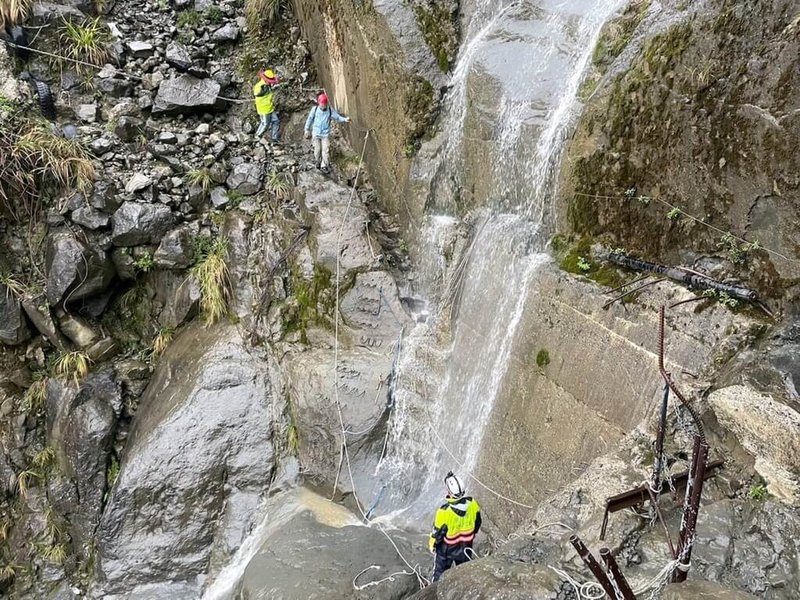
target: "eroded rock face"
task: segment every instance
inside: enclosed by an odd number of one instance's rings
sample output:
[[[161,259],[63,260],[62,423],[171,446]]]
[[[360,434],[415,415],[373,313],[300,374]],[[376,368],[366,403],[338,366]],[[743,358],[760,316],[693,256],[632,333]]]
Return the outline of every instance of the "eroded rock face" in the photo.
[[[121,597],[134,592],[159,594],[163,597],[198,597],[202,576],[209,571],[212,553],[223,562],[240,544],[254,523],[256,508],[271,479],[275,454],[273,446],[273,395],[266,361],[250,353],[235,327],[224,325],[206,328],[196,324],[183,332],[164,355],[143,397],[115,486],[98,531],[98,568],[104,597]]]
[[[709,582],[693,581],[690,581],[678,584],[668,584],[662,593],[662,600],[755,600],[755,596],[717,584]]]
[[[365,268],[371,265],[369,243],[365,236],[366,210],[360,202],[353,202],[348,212],[348,206],[350,193],[347,189],[315,173],[307,172],[301,174],[298,183],[298,193],[302,194],[305,208],[315,214],[316,225],[312,231],[316,244],[316,262],[332,272],[336,269],[336,254],[340,250],[340,268],[347,270]],[[342,229],[341,244],[337,245],[340,229]],[[348,219],[344,219],[346,212]]]
[[[709,402],[721,424],[732,431],[743,445],[755,458],[755,468],[768,483],[768,492],[791,504],[800,505],[800,413],[787,404],[742,385],[735,385],[713,392],[709,397]]]

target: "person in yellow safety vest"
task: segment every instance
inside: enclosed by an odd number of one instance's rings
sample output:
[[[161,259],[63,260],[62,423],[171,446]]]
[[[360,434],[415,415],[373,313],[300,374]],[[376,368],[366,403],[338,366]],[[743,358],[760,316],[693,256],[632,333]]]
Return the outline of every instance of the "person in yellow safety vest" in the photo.
[[[280,123],[277,111],[275,109],[275,90],[280,81],[272,69],[268,69],[259,71],[259,78],[253,87],[253,93],[257,112],[260,118],[260,123],[256,133],[256,138],[260,138],[264,134],[268,127],[271,127],[271,138],[273,142],[278,142],[280,133]]]
[[[438,581],[444,572],[453,566],[461,564],[471,559],[467,552],[472,549],[474,539],[481,526],[481,516],[480,507],[474,499],[465,495],[465,488],[460,478],[455,475],[450,471],[445,478],[445,486],[447,491],[446,502],[437,510],[434,521],[433,530],[429,539],[429,550],[435,554],[435,563],[433,576],[433,582]]]

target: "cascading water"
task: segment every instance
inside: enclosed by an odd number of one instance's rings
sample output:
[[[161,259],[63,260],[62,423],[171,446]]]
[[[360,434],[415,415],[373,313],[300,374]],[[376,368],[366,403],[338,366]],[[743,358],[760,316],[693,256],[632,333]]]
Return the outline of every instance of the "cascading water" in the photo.
[[[491,163],[490,182],[471,247],[456,272],[461,283],[453,315],[447,309],[453,298],[441,297],[438,317],[418,326],[407,338],[400,360],[396,413],[390,429],[389,452],[377,472],[389,492],[383,506],[394,522],[419,527],[441,494],[441,480],[448,469],[457,468],[464,477],[476,470],[486,425],[508,368],[509,355],[529,293],[535,291],[537,270],[547,259],[543,251],[548,236],[549,202],[555,187],[555,174],[566,138],[577,113],[577,89],[602,26],[622,1],[618,0],[569,0],[560,2],[482,2],[475,8],[447,99],[447,110],[442,129],[447,136],[440,151],[434,193],[447,195],[470,183],[470,173],[464,173],[464,146],[471,141],[465,128],[470,110],[470,86],[489,86],[496,93],[492,139],[478,148]]]

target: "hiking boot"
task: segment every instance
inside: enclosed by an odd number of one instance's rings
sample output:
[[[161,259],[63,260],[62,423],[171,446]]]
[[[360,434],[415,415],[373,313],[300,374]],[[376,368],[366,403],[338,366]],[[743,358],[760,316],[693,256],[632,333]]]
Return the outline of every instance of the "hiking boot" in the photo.
[[[326,175],[330,174],[330,170],[328,166],[323,166],[319,168],[321,172],[322,173]]]

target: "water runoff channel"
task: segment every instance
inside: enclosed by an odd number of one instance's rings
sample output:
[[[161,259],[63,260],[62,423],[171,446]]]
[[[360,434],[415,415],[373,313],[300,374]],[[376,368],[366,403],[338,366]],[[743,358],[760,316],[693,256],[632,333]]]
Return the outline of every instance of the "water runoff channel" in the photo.
[[[485,430],[509,363],[509,357],[528,296],[537,287],[537,271],[549,259],[544,252],[551,225],[550,203],[555,191],[557,170],[567,140],[582,106],[576,95],[603,24],[622,6],[622,0],[504,1],[479,0],[469,7],[469,22],[453,73],[440,129],[444,137],[433,167],[432,193],[444,197],[471,183],[464,148],[485,155],[489,179],[473,239],[462,256],[458,312],[452,314],[446,285],[430,289],[428,317],[406,334],[398,360],[395,408],[391,415],[385,455],[371,478],[356,481],[356,492],[364,499],[380,498],[371,527],[383,527],[391,536],[424,538],[434,509],[441,500],[443,475],[454,467],[475,488],[470,478],[478,467]],[[207,589],[203,600],[233,599],[248,566],[273,543],[277,530],[300,512],[310,513],[320,527],[331,529],[366,528],[361,519],[339,507],[324,508],[324,500],[305,490],[294,490],[271,498],[264,507],[264,519]],[[421,256],[422,280],[442,280],[447,263],[442,257],[442,243],[459,219],[450,214],[429,214],[420,235]],[[492,135],[476,141],[468,130],[475,88],[493,97]],[[320,560],[315,550],[309,549],[308,563]],[[348,584],[357,571],[340,575]],[[385,537],[381,543],[394,552]]]

